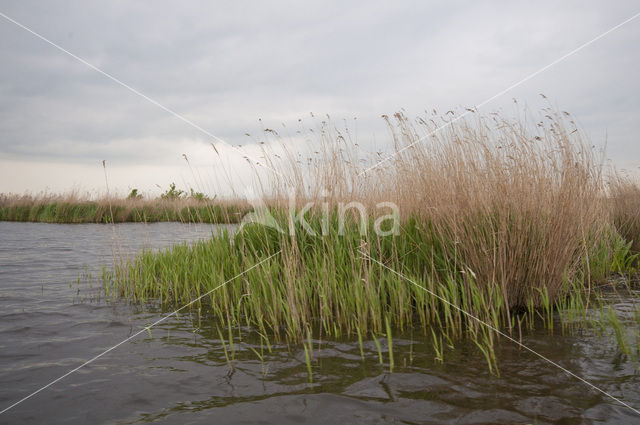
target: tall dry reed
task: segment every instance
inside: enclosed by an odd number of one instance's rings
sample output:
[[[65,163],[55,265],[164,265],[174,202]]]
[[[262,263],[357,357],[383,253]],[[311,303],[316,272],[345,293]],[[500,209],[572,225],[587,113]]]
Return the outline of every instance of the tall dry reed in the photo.
[[[589,255],[608,222],[602,171],[602,155],[594,151],[567,113],[544,110],[537,121],[520,118],[506,118],[496,114],[459,119],[452,112],[440,118],[424,117],[412,121],[402,113],[385,117],[396,147],[378,167],[368,169],[384,156],[363,154],[355,145],[347,129],[339,130],[326,122],[317,133],[317,153],[301,161],[291,153],[278,170],[289,178],[275,178],[275,205],[281,205],[288,191],[295,190],[298,205],[313,200],[316,205],[329,201],[333,208],[338,201],[360,201],[373,211],[377,203],[386,201],[398,204],[403,220],[416,216],[423,225],[431,228],[446,248],[447,260],[459,270],[471,274],[482,286],[500,286],[510,306],[525,306],[528,301],[539,305],[542,290],[552,299],[557,299],[567,281],[588,274]],[[625,227],[640,224],[628,214]],[[619,198],[620,208],[631,209]],[[628,196],[639,203],[640,196]]]
[[[632,242],[631,248],[636,253],[640,252],[640,186],[630,178],[617,175],[611,179],[609,186],[609,202],[611,206],[611,213],[613,222],[618,232],[628,241]]]

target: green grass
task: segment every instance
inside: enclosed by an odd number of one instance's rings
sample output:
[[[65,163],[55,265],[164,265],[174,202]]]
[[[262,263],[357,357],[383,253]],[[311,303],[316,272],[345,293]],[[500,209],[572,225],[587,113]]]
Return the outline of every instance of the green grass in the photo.
[[[434,340],[440,361],[443,357],[443,337],[452,344],[455,339],[470,338],[475,342],[492,370],[497,370],[493,348],[498,336],[450,305],[454,305],[496,328],[517,332],[541,323],[552,332],[555,310],[566,311],[567,323],[585,313],[590,281],[595,281],[630,264],[628,246],[612,229],[591,254],[581,257],[581,271],[565,281],[563,289],[552,298],[544,286],[530,285],[523,304],[508,304],[500,285],[476,282],[472,273],[465,269],[461,258],[454,256],[455,244],[430,226],[416,218],[403,220],[399,235],[380,237],[373,234],[373,219],[367,223],[367,236],[361,236],[358,221],[347,220],[345,235],[338,234],[337,217],[332,213],[328,235],[321,236],[321,218],[310,214],[308,221],[318,235],[312,236],[298,226],[294,236],[280,234],[274,229],[253,224],[243,227],[235,236],[225,231],[209,240],[175,246],[160,252],[147,251],[120,265],[104,284],[109,297],[123,297],[138,303],[155,301],[169,307],[182,305],[209,292],[226,280],[230,282],[201,300],[224,327],[247,326],[268,337],[300,343],[311,337],[307,332],[338,338],[347,336],[382,335],[387,337],[390,371],[393,367],[392,329],[417,331]],[[231,279],[270,255],[276,256],[236,279]],[[286,227],[286,215],[274,209],[273,214]],[[377,261],[400,273],[415,284],[399,277],[381,265]]]

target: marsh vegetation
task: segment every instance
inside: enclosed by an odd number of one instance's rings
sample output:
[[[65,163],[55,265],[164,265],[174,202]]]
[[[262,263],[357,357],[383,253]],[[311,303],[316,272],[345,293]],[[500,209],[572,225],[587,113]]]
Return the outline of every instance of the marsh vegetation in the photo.
[[[203,193],[191,189],[189,193],[178,188],[173,182],[168,189],[156,198],[145,197],[134,187],[126,197],[106,196],[96,199],[73,192],[66,194],[54,194],[22,195],[0,194],[0,220],[9,221],[60,223],[102,223],[135,222],[166,222],[237,223],[249,210],[249,206],[241,200],[231,202],[213,199]]]
[[[223,234],[189,245],[180,245],[158,253],[147,252],[122,262],[104,281],[110,297],[124,297],[138,303],[153,301],[176,307],[205,295],[196,305],[210,310],[224,332],[248,326],[266,338],[304,343],[312,338],[387,337],[389,368],[393,369],[392,330],[417,332],[432,340],[439,360],[446,358],[443,347],[462,339],[472,339],[492,370],[496,370],[495,345],[502,332],[520,339],[524,331],[538,325],[553,331],[555,312],[563,312],[563,330],[604,321],[615,325],[615,317],[598,300],[598,293],[612,274],[632,274],[636,268],[640,193],[636,185],[622,178],[608,179],[603,172],[603,155],[593,149],[567,113],[545,110],[538,120],[508,119],[495,114],[459,120],[450,114],[409,120],[403,113],[386,118],[396,150],[385,159],[379,154],[364,156],[348,131],[324,122],[316,137],[317,153],[301,161],[293,154],[278,160],[263,147],[267,165],[279,171],[264,184],[263,200],[273,225],[245,224],[236,232]],[[345,213],[338,204],[357,203],[372,212],[382,201],[395,204],[399,212],[397,231],[380,235],[385,223],[352,209],[338,232]],[[638,335],[619,331],[620,344],[629,356],[638,356]],[[594,305],[604,312],[597,321],[587,313]]]

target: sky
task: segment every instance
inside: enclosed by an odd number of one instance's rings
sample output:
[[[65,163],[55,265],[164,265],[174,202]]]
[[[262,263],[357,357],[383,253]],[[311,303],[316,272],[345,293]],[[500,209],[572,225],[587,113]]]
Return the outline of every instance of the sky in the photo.
[[[391,143],[381,116],[404,109],[410,117],[425,111],[474,107],[513,85],[518,85],[480,108],[483,113],[513,108],[513,99],[535,111],[545,106],[541,92],[555,108],[571,112],[596,146],[605,146],[610,166],[640,174],[640,48],[640,16],[519,85],[520,81],[640,12],[640,4],[633,1],[608,2],[584,1],[550,2],[331,2],[242,2],[0,1],[0,52],[0,193],[81,192],[125,194],[134,187],[145,193],[156,193],[173,181],[213,194],[228,194],[227,182],[219,180],[219,169],[224,165],[234,183],[250,182],[253,171],[241,153],[258,154],[264,128],[278,129],[295,148],[296,143],[315,143],[295,139],[296,130],[316,127],[326,116],[357,131],[359,144],[378,148]],[[5,18],[10,18],[146,96],[141,97]],[[196,125],[198,129],[161,108],[158,103]],[[239,148],[243,152],[220,145],[220,139]],[[210,146],[212,142],[222,147],[217,155]]]

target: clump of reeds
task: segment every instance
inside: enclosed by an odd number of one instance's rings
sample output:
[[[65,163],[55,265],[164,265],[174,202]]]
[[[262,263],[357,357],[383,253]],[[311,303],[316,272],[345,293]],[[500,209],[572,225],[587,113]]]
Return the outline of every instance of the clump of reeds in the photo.
[[[550,113],[536,126],[495,116],[478,118],[473,122],[462,121],[430,135],[438,123],[420,120],[422,128],[417,129],[403,115],[397,114],[394,136],[399,149],[409,146],[392,160],[388,170],[380,171],[396,179],[388,185],[390,198],[394,194],[402,212],[419,216],[421,221],[432,226],[446,249],[447,261],[455,264],[459,270],[473,275],[480,285],[498,285],[509,307],[525,306],[533,299],[534,305],[540,305],[540,291],[546,291],[553,301],[561,295],[564,282],[579,277],[593,247],[593,242],[599,238],[607,223],[603,194],[600,160],[583,141],[580,132],[567,125],[561,114]],[[415,143],[421,137],[426,137],[425,142]]]
[[[281,173],[263,186],[273,220],[283,231],[256,224],[246,225],[234,235],[224,233],[191,245],[180,245],[159,253],[146,252],[119,267],[107,287],[112,293],[138,301],[153,299],[178,306],[230,281],[205,299],[212,311],[223,323],[250,326],[261,332],[300,341],[312,330],[323,335],[389,335],[390,324],[398,329],[419,328],[430,336],[434,327],[448,337],[471,335],[490,362],[495,361],[491,349],[495,335],[452,304],[496,328],[520,329],[539,317],[552,328],[554,305],[586,306],[581,297],[590,287],[592,279],[611,269],[611,249],[620,238],[610,224],[599,157],[586,144],[568,116],[548,110],[539,123],[492,116],[458,120],[439,131],[434,131],[452,116],[420,118],[412,123],[403,113],[387,119],[396,146],[392,156],[379,166],[368,170],[381,156],[361,154],[347,131],[324,124],[317,133],[320,140],[315,154],[301,160],[292,152],[277,162],[264,147],[266,163]],[[395,234],[385,236],[374,231],[379,202],[391,202],[400,208],[399,228]],[[291,222],[288,204],[300,207],[309,201],[315,204],[305,215],[309,227]],[[343,211],[344,203],[357,201],[367,208],[364,216]],[[276,256],[238,278],[231,279],[269,255]]]

